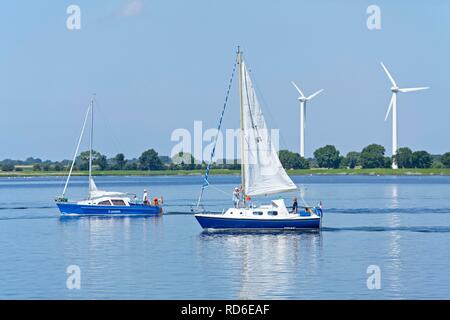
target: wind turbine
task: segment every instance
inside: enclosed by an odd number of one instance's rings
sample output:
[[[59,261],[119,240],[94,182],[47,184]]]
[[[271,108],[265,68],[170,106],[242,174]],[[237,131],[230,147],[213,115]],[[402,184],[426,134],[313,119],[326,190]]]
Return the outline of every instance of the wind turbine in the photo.
[[[319,94],[324,90],[322,89],[320,90],[307,97],[306,97],[296,84],[292,81],[291,82],[292,84],[296,89],[299,92],[300,96],[298,99],[300,102],[300,155],[301,157],[305,157],[305,151],[304,153],[305,147],[305,133],[306,111],[306,103],[313,98]]]
[[[397,93],[399,92],[404,93],[418,91],[422,90],[429,89],[429,87],[404,88],[399,88],[389,71],[381,61],[381,65],[390,80],[392,84],[391,90],[393,94],[392,95],[388,109],[385,117],[385,121],[386,121],[392,109],[392,155],[393,157],[397,154],[398,146],[397,109]],[[398,169],[398,166],[396,162],[395,158],[393,158],[392,167],[394,169]]]

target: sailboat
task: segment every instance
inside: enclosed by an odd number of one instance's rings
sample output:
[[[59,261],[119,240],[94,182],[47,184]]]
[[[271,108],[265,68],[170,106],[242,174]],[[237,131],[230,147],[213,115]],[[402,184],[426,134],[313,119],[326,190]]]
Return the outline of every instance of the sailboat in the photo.
[[[268,133],[268,129],[252,83],[249,71],[243,58],[243,54],[238,48],[236,66],[239,70],[240,114],[241,181],[242,199],[238,205],[225,211],[220,214],[203,212],[195,214],[195,217],[203,229],[320,229],[323,211],[321,205],[316,207],[304,207],[294,212],[290,212],[282,198],[276,199],[265,205],[255,206],[245,200],[249,197],[273,195],[285,192],[291,192],[299,190],[287,174],[282,165]],[[210,165],[207,166],[204,183],[197,207],[199,206],[204,190],[209,184],[208,177]],[[219,125],[220,129],[226,102]],[[212,153],[210,164],[213,157]]]
[[[94,98],[92,98],[86,113],[82,129],[64,188],[62,194],[55,199],[56,204],[62,215],[153,215],[158,215],[162,213],[162,208],[159,202],[152,205],[136,202],[136,195],[127,193],[120,192],[99,190],[92,176],[93,158],[93,138],[94,116]],[[87,199],[73,202],[70,202],[66,196],[69,183],[85,129],[90,115],[91,117],[90,147],[89,160],[89,187]]]

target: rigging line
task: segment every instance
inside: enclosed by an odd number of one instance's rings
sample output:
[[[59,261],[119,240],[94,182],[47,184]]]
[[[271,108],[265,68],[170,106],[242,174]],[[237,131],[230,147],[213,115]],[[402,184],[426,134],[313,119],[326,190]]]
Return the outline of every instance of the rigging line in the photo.
[[[208,180],[209,176],[210,169],[214,158],[217,144],[218,137],[220,132],[223,120],[224,115],[228,101],[230,93],[232,87],[232,83],[235,75],[237,63],[237,61],[235,61],[233,68],[232,73],[227,90],[226,95],[221,114],[218,126],[216,135],[214,139],[214,144],[213,148],[211,152],[210,160],[207,166],[204,177],[204,184],[203,184],[199,198],[198,197],[197,208],[200,204],[201,200],[203,196],[204,189],[210,185]]]
[[[300,190],[299,189],[300,193],[300,197],[305,207],[310,207],[306,202],[304,198],[304,193],[306,190],[306,189],[303,184],[299,186],[302,186],[299,188]]]
[[[114,146],[118,153],[121,152],[122,148],[118,148],[123,146],[119,143],[119,139],[117,139],[117,137],[114,130],[113,131],[114,126],[110,125],[109,118],[103,113],[102,108],[96,97],[95,95],[94,100],[97,105],[97,110],[99,111],[100,117],[105,123],[108,128],[110,133],[112,137],[112,142]],[[111,155],[112,158],[115,155]]]
[[[78,142],[74,155],[68,176],[63,190],[62,197],[64,197],[67,190],[68,185],[73,169],[75,162],[80,146],[84,133],[85,128],[87,123],[88,117],[92,107],[92,104],[90,104],[87,110],[84,121],[80,136]]]
[[[65,177],[68,173],[70,169],[70,166],[71,165],[67,166],[62,163],[67,159],[62,159],[64,160],[60,161],[62,166],[63,166],[63,171],[62,169],[63,174],[62,176],[57,178],[59,183],[63,185],[65,184]],[[70,165],[70,161],[69,159],[69,163]]]
[[[228,196],[229,194],[229,193],[213,185],[210,185],[212,188]]]

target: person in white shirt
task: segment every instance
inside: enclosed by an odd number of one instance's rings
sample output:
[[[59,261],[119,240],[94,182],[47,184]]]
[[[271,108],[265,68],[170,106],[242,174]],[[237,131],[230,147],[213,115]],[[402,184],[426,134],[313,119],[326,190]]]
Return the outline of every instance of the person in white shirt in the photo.
[[[144,205],[148,205],[150,204],[148,196],[148,191],[144,189],[143,200]]]
[[[235,208],[239,208],[240,198],[240,188],[236,187],[233,192],[233,200],[234,206]]]

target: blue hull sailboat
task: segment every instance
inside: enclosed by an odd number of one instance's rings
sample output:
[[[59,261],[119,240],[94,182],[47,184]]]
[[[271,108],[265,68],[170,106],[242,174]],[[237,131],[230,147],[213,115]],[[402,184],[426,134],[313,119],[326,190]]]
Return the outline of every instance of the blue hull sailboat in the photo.
[[[160,215],[163,211],[161,206],[162,202],[157,199],[152,205],[136,202],[136,195],[120,192],[98,190],[92,175],[93,149],[93,131],[94,117],[93,113],[94,109],[94,99],[92,99],[85,116],[83,127],[79,138],[78,143],[64,188],[62,195],[56,198],[55,201],[61,215],[97,215],[101,216],[128,215]],[[69,202],[66,194],[68,186],[85,129],[90,114],[91,116],[90,151],[89,160],[89,190],[87,199],[74,202]]]
[[[242,208],[232,209],[223,214],[196,214],[195,216],[202,228],[207,229],[284,229],[288,230],[297,229],[319,229],[321,220],[320,218],[322,213],[321,209],[317,208],[311,208],[312,212],[302,211],[296,214],[289,213],[284,205],[284,200],[274,200],[272,205],[246,209]]]
[[[108,204],[88,203],[84,204],[80,203],[68,203],[58,202],[57,205],[62,215],[95,215],[93,216],[102,215],[106,215],[110,216],[117,215],[158,215],[162,213],[161,208],[157,206],[151,206],[134,203],[128,199],[121,198],[117,199],[110,199],[106,200],[103,199],[99,202],[107,202]]]
[[[283,199],[272,200],[270,204],[255,206],[246,201],[247,197],[264,196],[296,191],[297,187],[287,174],[280,161],[278,155],[270,138],[269,130],[266,123],[251,80],[250,73],[242,57],[242,53],[238,49],[236,65],[239,70],[240,106],[241,185],[242,198],[238,205],[219,214],[204,212],[195,214],[195,217],[203,229],[320,229],[323,214],[321,206],[315,207],[306,207],[290,212],[287,208]],[[206,171],[204,184],[196,207],[199,210],[204,190],[209,184],[208,179],[209,169],[214,156],[215,148],[213,148],[210,163]],[[226,105],[225,103],[218,129],[220,129]]]

